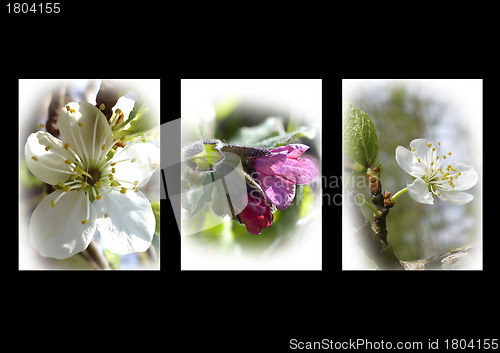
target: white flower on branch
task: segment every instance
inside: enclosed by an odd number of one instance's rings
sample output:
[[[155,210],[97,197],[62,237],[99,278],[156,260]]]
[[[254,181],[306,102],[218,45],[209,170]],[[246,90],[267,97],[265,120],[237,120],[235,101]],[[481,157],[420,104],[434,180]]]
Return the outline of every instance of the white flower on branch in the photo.
[[[149,248],[155,231],[155,219],[150,203],[139,188],[147,183],[158,165],[159,156],[158,148],[149,143],[133,143],[119,149],[113,154],[112,149],[118,140],[113,142],[112,130],[103,113],[96,107],[86,102],[72,103],[67,104],[62,110],[59,118],[60,140],[46,132],[40,131],[30,135],[25,146],[25,157],[29,170],[40,180],[54,186],[57,190],[45,197],[34,210],[29,225],[30,241],[33,247],[43,256],[61,259],[70,257],[86,249],[93,237],[97,229],[100,233],[103,244],[109,251],[121,255],[145,251]]]
[[[447,157],[451,156],[451,152],[441,155],[438,151],[440,141],[437,146],[424,139],[416,139],[410,142],[411,151],[399,145],[396,149],[396,161],[402,169],[415,178],[414,182],[407,185],[408,191],[411,198],[420,203],[427,204],[433,204],[433,199],[434,195],[446,202],[457,205],[463,205],[473,200],[473,196],[462,191],[472,188],[478,182],[478,174],[473,167],[462,163],[452,163],[445,166]]]

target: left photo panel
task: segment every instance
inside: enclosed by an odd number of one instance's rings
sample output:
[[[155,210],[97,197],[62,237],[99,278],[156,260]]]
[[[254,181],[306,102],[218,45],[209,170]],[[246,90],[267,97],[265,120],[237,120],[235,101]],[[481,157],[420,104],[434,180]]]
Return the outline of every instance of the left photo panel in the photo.
[[[160,248],[160,79],[96,79],[60,80],[20,79],[19,87],[19,270],[159,270]]]

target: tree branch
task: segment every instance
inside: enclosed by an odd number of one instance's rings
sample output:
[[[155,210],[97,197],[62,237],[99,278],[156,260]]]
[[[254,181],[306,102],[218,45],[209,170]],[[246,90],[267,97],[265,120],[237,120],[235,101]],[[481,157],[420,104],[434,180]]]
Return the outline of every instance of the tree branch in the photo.
[[[477,258],[477,252],[479,248],[479,243],[472,243],[457,248],[442,254],[414,261],[402,261],[402,264],[406,270],[442,270],[465,269],[469,269],[474,263]]]

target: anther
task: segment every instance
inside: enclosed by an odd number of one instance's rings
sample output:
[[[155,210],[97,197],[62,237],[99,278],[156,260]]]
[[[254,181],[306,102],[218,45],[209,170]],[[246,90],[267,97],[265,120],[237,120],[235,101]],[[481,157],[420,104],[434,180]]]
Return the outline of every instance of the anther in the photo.
[[[156,163],[152,163],[152,169],[158,169],[158,164]],[[419,157],[419,161],[420,163],[420,159]]]
[[[35,161],[38,161],[38,158],[36,156],[32,156],[31,159]]]
[[[127,190],[125,187],[122,187],[120,191],[120,193],[125,194]]]
[[[413,148],[412,147],[411,151],[415,151],[417,149]]]
[[[65,164],[69,165],[73,164],[71,163],[73,162],[68,159],[66,159],[65,162]]]
[[[136,160],[136,158],[132,158],[131,161],[131,163],[134,163]]]
[[[85,188],[89,185],[88,184],[86,181],[82,183],[81,188]]]
[[[442,158],[445,159],[446,159],[446,155],[443,155]]]
[[[78,122],[78,126],[82,128],[83,126],[84,125],[80,122]]]
[[[65,107],[68,112],[69,112],[71,108],[70,109],[69,105],[68,105]]]
[[[448,152],[448,155],[451,155],[451,152]]]
[[[65,150],[69,150],[70,146],[70,144],[69,143],[65,143],[64,148]]]
[[[46,126],[42,123],[38,125],[38,129],[42,129]]]
[[[441,144],[438,140],[438,145],[442,145]]]
[[[54,208],[55,206],[55,201],[53,200],[51,200],[51,207]]]
[[[110,186],[113,187],[119,186],[117,185],[119,184],[115,181],[111,182]]]
[[[106,148],[106,144],[103,144],[101,148],[101,149],[103,152]]]
[[[114,167],[113,167],[111,172],[114,173],[116,173],[116,171]]]
[[[58,185],[62,188],[66,186],[65,185],[62,181],[58,181]]]
[[[102,197],[99,193],[96,197],[97,201],[98,200],[102,199]]]
[[[82,225],[86,224],[86,222],[87,224],[89,220],[87,219],[81,221]]]
[[[62,188],[63,192],[69,192],[71,188],[70,186],[65,186]]]
[[[435,151],[437,149],[434,147],[433,146],[432,151]]]
[[[105,108],[105,104],[103,103],[102,103],[99,105],[99,109],[102,110],[106,109]]]
[[[421,162],[421,159],[419,158],[417,158],[419,163]],[[152,165],[153,169],[155,169],[157,168],[153,168],[155,167],[153,166]]]
[[[49,151],[50,150],[52,146],[50,145],[49,145],[45,147],[45,151]]]
[[[433,145],[430,143],[431,142],[427,143],[427,147],[429,147],[429,148]]]

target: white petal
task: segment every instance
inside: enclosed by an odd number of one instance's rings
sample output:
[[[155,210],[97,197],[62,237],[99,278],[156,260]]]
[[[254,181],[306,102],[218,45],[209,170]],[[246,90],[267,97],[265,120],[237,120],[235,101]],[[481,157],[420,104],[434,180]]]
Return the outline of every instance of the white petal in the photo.
[[[62,142],[48,133],[40,131],[38,133],[33,133],[29,136],[25,146],[25,158],[29,169],[35,177],[46,183],[53,185],[58,183],[58,181],[65,181],[73,174],[71,171],[69,166],[64,163],[65,157],[69,159],[70,157],[69,153],[61,146]],[[52,147],[47,151],[44,149],[48,146]],[[63,157],[56,155],[57,153]]]
[[[90,215],[89,220],[86,224],[82,224],[82,220],[86,219],[87,216],[88,198],[83,191],[72,191],[67,193],[59,199],[54,207],[51,206],[51,201],[56,199],[63,191],[55,191],[44,198],[35,209],[31,217],[29,229],[31,243],[34,248],[39,251],[42,256],[60,259],[68,258],[86,249],[92,239],[95,232],[96,222],[96,214],[94,209],[90,203],[89,209]]]
[[[412,184],[408,184],[408,192],[411,198],[420,203],[427,204],[433,204],[433,199],[432,194],[428,188],[428,184],[424,180],[420,178],[416,178]]]
[[[61,111],[59,119],[59,127],[62,141],[70,143],[72,149],[81,157],[85,156],[90,159],[98,159],[103,151],[101,146],[106,145],[105,148],[109,148],[112,144],[112,132],[109,124],[106,118],[98,108],[87,102],[82,101],[78,103],[72,102],[67,104]],[[74,114],[67,111],[66,106],[76,111]],[[78,126],[79,122],[82,126]]]
[[[467,203],[473,200],[473,195],[460,191],[447,191],[441,190],[440,193],[439,198],[444,201],[455,205],[462,205]]]
[[[425,175],[425,170],[423,161],[419,162],[417,158],[414,153],[405,148],[399,145],[396,149],[396,160],[399,166],[405,171],[409,174],[415,177],[421,177]]]
[[[108,194],[103,196],[101,200],[94,200],[94,204],[99,218],[97,226],[101,236],[104,246],[111,252],[122,255],[146,251],[149,247],[153,238],[155,227],[155,218],[151,206],[149,202],[142,192],[137,192],[127,191],[124,195],[118,191],[114,190]]]
[[[425,139],[421,138],[419,139],[415,139],[411,141],[410,146],[411,148],[415,148],[416,155],[422,159],[426,156],[429,149],[427,145],[428,141]]]
[[[137,181],[139,182],[138,187],[145,185],[149,180],[154,171],[158,168],[159,162],[159,149],[151,143],[135,143],[125,147],[113,157],[113,161],[130,160],[125,162],[118,163],[115,167],[116,171],[114,177],[119,180],[124,180],[132,182]],[[153,168],[153,164],[155,164],[156,169]]]
[[[478,174],[472,166],[467,165],[463,163],[455,163],[450,166],[456,170],[458,174],[459,171],[462,174],[455,179],[453,179],[454,186],[455,184],[454,190],[461,191],[469,189],[476,185],[478,178]]]

